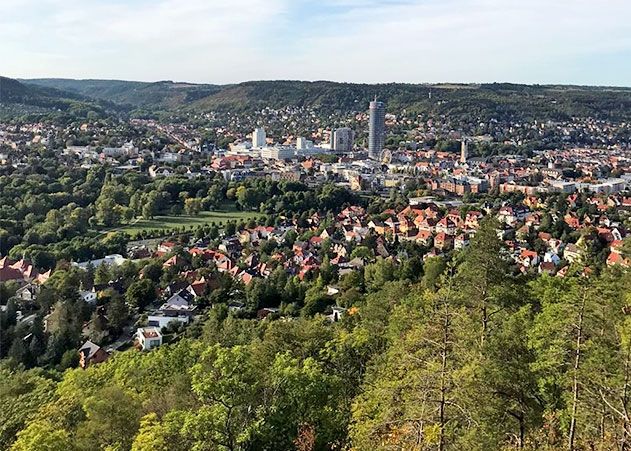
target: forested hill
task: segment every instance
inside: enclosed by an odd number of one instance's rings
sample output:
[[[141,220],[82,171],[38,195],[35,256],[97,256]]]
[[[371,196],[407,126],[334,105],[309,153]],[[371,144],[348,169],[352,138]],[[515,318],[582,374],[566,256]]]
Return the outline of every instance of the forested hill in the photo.
[[[48,108],[63,108],[72,100],[82,100],[83,97],[74,93],[65,92],[49,87],[43,87],[22,83],[14,79],[0,76],[0,105],[7,104],[19,104],[36,106]]]
[[[24,83],[14,79],[0,76],[0,117],[5,117],[13,118],[31,114],[41,115],[50,113],[58,115],[63,114],[74,116],[84,116],[90,111],[97,113],[103,113],[105,107],[114,105],[107,102],[99,102],[78,93],[65,91],[52,87],[40,86]]]
[[[178,108],[190,111],[229,111],[237,113],[247,113],[267,108],[302,107],[316,109],[324,113],[336,111],[346,113],[365,111],[369,102],[375,95],[387,103],[388,112],[399,113],[403,110],[441,115],[450,115],[463,121],[474,119],[551,120],[563,120],[573,117],[590,117],[614,121],[631,119],[631,88],[519,85],[506,83],[475,85],[441,84],[358,84],[321,81],[312,82],[298,81],[253,81],[223,86],[171,82],[167,81],[152,83],[104,80],[37,79],[25,81],[31,84],[50,87],[136,107],[160,109]]]
[[[76,93],[88,97],[115,102],[122,105],[128,105],[136,107],[171,108],[186,105],[211,95],[221,90],[219,86],[211,85],[184,83],[176,83],[169,81],[163,81],[152,83],[132,81],[112,80],[98,80],[90,79],[82,80],[46,78],[40,79],[24,80],[30,84],[58,89],[68,92]]]
[[[215,110],[230,109],[238,111],[251,111],[266,107],[277,108],[293,106],[321,109],[327,111],[355,112],[367,110],[368,102],[376,96],[387,104],[388,112],[398,114],[404,110],[454,116],[467,120],[474,117],[483,119],[498,118],[503,116],[518,119],[564,119],[574,116],[589,116],[607,119],[631,117],[631,89],[554,86],[533,86],[506,84],[466,85],[374,84],[376,85],[326,82],[274,81],[255,81],[226,87],[213,95],[195,102],[192,106],[204,110]]]

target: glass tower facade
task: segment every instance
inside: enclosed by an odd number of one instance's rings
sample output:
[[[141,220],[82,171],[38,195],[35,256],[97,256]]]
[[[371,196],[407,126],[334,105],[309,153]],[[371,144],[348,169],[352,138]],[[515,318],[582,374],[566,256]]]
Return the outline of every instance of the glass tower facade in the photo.
[[[369,158],[374,159],[378,159],[380,156],[385,144],[385,106],[383,102],[377,101],[376,99],[370,102],[369,109],[369,131],[368,154]]]

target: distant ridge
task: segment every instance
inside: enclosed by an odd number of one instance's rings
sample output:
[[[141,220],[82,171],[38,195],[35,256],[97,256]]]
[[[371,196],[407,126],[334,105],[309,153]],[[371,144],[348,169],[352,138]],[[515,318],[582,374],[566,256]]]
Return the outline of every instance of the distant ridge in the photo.
[[[177,83],[170,81],[144,82],[117,80],[105,80],[89,79],[81,80],[45,78],[39,79],[22,80],[26,83],[72,92],[97,99],[105,100],[136,107],[177,107],[210,95],[222,89],[218,86],[210,85],[201,85],[189,83]]]
[[[0,102],[9,103],[20,103],[44,106],[52,106],[64,104],[62,99],[71,100],[82,100],[85,98],[77,93],[65,92],[53,87],[37,86],[31,84],[23,83],[17,80],[0,76]]]
[[[230,111],[236,113],[251,113],[265,108],[304,107],[322,111],[347,113],[365,111],[370,100],[376,95],[386,102],[388,112],[397,114],[404,110],[435,115],[449,115],[467,120],[507,119],[528,121],[535,120],[563,120],[573,117],[591,117],[608,120],[631,120],[631,88],[548,85],[523,85],[508,83],[476,84],[412,84],[400,83],[364,84],[323,81],[251,81],[229,85],[217,85],[167,81],[151,82],[88,79],[84,80],[45,78],[14,81],[21,88],[11,89],[24,98],[30,88],[34,98],[65,99],[94,99],[115,103],[128,109],[157,110],[175,110],[195,112],[214,111]]]

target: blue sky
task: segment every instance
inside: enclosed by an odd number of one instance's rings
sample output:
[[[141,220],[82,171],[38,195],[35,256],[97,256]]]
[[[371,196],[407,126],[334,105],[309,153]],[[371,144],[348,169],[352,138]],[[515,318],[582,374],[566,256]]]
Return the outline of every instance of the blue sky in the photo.
[[[166,79],[197,82],[224,83],[264,79],[332,80],[358,82],[489,82],[496,81],[631,86],[631,0],[233,0],[0,0],[0,75],[15,77],[113,78],[153,81]]]

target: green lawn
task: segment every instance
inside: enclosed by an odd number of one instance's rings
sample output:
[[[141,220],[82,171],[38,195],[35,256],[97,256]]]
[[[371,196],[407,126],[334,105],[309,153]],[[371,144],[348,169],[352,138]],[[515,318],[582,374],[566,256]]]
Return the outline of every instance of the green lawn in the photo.
[[[125,232],[132,235],[142,232],[158,230],[179,228],[183,226],[187,228],[222,222],[225,226],[226,221],[233,220],[239,222],[262,216],[259,212],[241,211],[230,209],[221,209],[223,210],[207,211],[201,212],[196,216],[188,216],[184,215],[178,216],[157,216],[152,219],[137,219],[131,224],[121,226],[109,231],[114,232]]]

